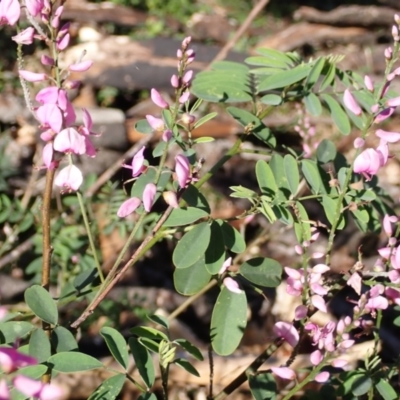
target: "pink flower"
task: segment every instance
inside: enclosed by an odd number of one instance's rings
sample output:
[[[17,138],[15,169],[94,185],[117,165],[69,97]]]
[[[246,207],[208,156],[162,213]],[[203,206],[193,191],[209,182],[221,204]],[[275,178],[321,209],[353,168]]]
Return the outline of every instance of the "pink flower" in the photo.
[[[295,373],[291,368],[285,367],[271,367],[271,371],[278,376],[284,379],[293,380],[296,378],[296,374]]]
[[[354,272],[347,281],[346,284],[354,289],[357,294],[360,295],[361,295],[361,291],[362,281],[361,276],[356,272]]]
[[[193,77],[193,70],[190,70],[186,71],[186,72],[182,78],[182,82],[186,84],[189,84]]]
[[[295,314],[294,319],[296,320],[300,320],[306,317],[308,312],[308,308],[307,307],[303,305],[298,305],[295,310]]]
[[[397,222],[398,220],[399,219],[395,216],[390,216],[387,214],[385,214],[382,225],[384,230],[384,231],[389,238],[391,237],[393,233],[393,229],[392,224]]]
[[[172,74],[171,81],[171,86],[174,88],[178,88],[179,86],[179,80],[178,76],[174,74],[173,76]]]
[[[134,197],[123,202],[120,207],[117,213],[117,216],[121,218],[125,218],[127,216],[131,214],[140,206],[141,202],[142,201],[138,198]]]
[[[64,9],[64,7],[63,6],[59,6],[55,11],[53,15],[53,17],[51,21],[51,26],[55,29],[59,28],[60,21],[62,13]]]
[[[59,51],[63,51],[64,49],[68,47],[70,40],[70,34],[68,33],[64,34],[66,35],[58,36],[56,42],[56,46]]]
[[[35,73],[30,71],[24,70],[19,70],[19,75],[24,79],[27,81],[32,82],[39,82],[43,81],[47,79],[47,75],[43,73]]]
[[[283,338],[293,347],[294,347],[298,344],[299,340],[299,335],[296,329],[291,323],[281,321],[274,324],[273,330],[276,335]]]
[[[323,355],[321,351],[320,350],[316,350],[310,354],[310,360],[313,365],[319,365],[323,359]]]
[[[21,368],[31,365],[36,365],[38,361],[34,358],[20,352],[14,348],[0,347],[0,364],[2,371],[8,374],[9,373]]]
[[[349,90],[350,89],[346,89],[344,93],[344,95],[343,100],[346,107],[348,109],[354,114],[358,116],[360,116],[362,113],[361,107],[358,104],[353,96]]]
[[[224,286],[230,291],[238,294],[242,293],[242,291],[239,287],[238,283],[234,279],[230,277],[226,277],[223,281]]]
[[[90,136],[100,136],[92,131],[93,124],[92,119],[89,112],[85,109],[83,107],[82,111],[83,125],[78,128],[78,132],[82,134],[84,137],[86,149],[86,154],[90,157],[94,157],[96,154],[96,150],[91,141]]]
[[[135,155],[132,160],[132,161],[131,165],[123,164],[124,167],[132,170],[132,177],[136,177],[141,174],[145,167],[144,166],[144,161],[145,159],[143,154],[145,149],[144,145]]]
[[[232,262],[232,257],[230,257],[226,259],[223,264],[221,268],[218,273],[218,275],[221,275],[231,266]]]
[[[384,109],[375,117],[374,122],[376,124],[380,123],[384,121],[390,117],[395,111],[396,107],[391,107]]]
[[[12,40],[19,44],[25,45],[29,45],[33,43],[33,42],[35,31],[33,27],[28,27],[22,31],[18,34],[12,37]]]
[[[55,62],[53,58],[46,55],[42,55],[41,58],[41,63],[46,66],[51,66],[55,65]]]
[[[13,384],[15,388],[26,396],[34,397],[40,400],[54,400],[61,399],[64,395],[63,390],[58,386],[52,383],[48,384],[45,384],[40,381],[35,380],[22,375],[17,375],[13,380]]]
[[[179,185],[181,188],[185,188],[190,175],[190,166],[189,161],[187,157],[181,154],[175,157],[176,164],[175,166],[175,170],[177,177]]]
[[[66,128],[57,134],[54,140],[54,149],[60,152],[76,154],[85,154],[86,150],[85,139],[75,128]]]
[[[52,104],[46,104],[36,109],[36,116],[41,124],[41,128],[46,129],[50,128],[56,133],[60,131],[62,127],[63,121],[63,116],[61,110],[56,105]]]
[[[42,159],[45,166],[49,169],[54,169],[55,167],[55,165],[53,161],[52,162],[53,156],[53,144],[49,142],[43,148],[42,155]]]
[[[1,379],[0,382],[0,399],[3,400],[7,400],[10,398],[8,386],[7,382],[5,379]]]
[[[382,139],[387,142],[392,143],[398,142],[400,139],[400,133],[396,132],[385,131],[381,129],[379,129],[376,131],[376,135],[381,139]]]
[[[35,17],[36,16],[41,12],[44,6],[44,0],[25,0],[25,4],[28,11],[31,15]]]
[[[151,89],[151,98],[154,103],[155,104],[161,108],[163,108],[165,109],[169,107],[168,103],[164,100],[160,93],[155,89],[153,89],[155,88]]]
[[[363,174],[367,180],[370,180],[372,175],[376,175],[379,170],[385,163],[385,155],[381,151],[370,148],[360,153],[357,157],[354,162],[354,172]]]
[[[326,304],[324,300],[321,296],[317,295],[313,295],[312,297],[311,295],[311,303],[318,309],[323,312],[327,312]]]
[[[68,67],[69,71],[76,72],[84,72],[88,70],[93,65],[93,61],[89,60],[85,61],[84,61],[74,64],[73,64]]]
[[[392,98],[388,100],[387,100],[386,104],[388,105],[386,106],[392,107],[396,107],[400,105],[400,96],[398,97]]]
[[[182,104],[184,103],[189,99],[190,95],[190,91],[188,90],[186,90],[179,98],[179,103]]]
[[[17,22],[20,17],[20,5],[18,1],[19,0],[1,0],[0,5],[0,25],[13,25]]]
[[[74,191],[78,190],[81,185],[83,181],[83,177],[81,171],[74,165],[69,165],[62,169],[58,174],[55,179],[54,183],[58,186],[67,191]]]
[[[157,190],[157,186],[153,183],[148,183],[145,187],[143,193],[143,205],[146,212],[150,212],[151,209],[154,202],[155,197]]]
[[[353,147],[357,149],[363,147],[365,143],[365,140],[361,138],[356,138],[354,141],[353,145],[355,146]]]

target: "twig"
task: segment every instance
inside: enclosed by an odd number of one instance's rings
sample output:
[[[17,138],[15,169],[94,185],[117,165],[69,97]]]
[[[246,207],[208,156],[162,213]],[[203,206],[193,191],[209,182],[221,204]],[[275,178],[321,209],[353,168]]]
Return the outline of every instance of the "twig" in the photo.
[[[234,46],[237,42],[250,26],[253,21],[256,17],[269,2],[271,0],[260,0],[253,8],[249,14],[246,19],[239,28],[234,35],[217,54],[210,64],[225,59],[228,53]]]

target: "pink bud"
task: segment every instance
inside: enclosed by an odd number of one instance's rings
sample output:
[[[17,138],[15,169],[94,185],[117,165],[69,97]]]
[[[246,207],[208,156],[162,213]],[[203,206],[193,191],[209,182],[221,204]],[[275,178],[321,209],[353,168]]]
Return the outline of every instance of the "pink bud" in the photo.
[[[32,82],[39,82],[43,81],[47,79],[47,75],[43,73],[35,73],[30,71],[24,70],[19,70],[19,75],[24,79],[27,81]]]
[[[93,65],[93,61],[89,60],[88,60],[73,64],[68,67],[69,71],[76,72],[83,72],[88,70]]]
[[[177,52],[177,56],[178,60],[181,60],[183,56],[183,53],[181,49],[178,49]]]
[[[59,51],[63,51],[64,50],[68,47],[70,40],[70,34],[68,33],[63,36],[60,37],[56,42],[56,46]]]
[[[174,88],[178,88],[179,86],[179,80],[178,76],[174,74],[173,76],[172,74],[171,81],[171,86]]]
[[[398,220],[399,219],[395,216],[390,216],[387,214],[386,213],[383,219],[383,224],[384,231],[389,238],[392,236],[393,232],[393,230],[392,223],[396,223]]]
[[[398,27],[395,25],[393,25],[392,28],[392,35],[395,42],[399,42],[400,40]]]
[[[169,107],[168,103],[164,100],[160,93],[155,89],[151,89],[151,98],[154,103],[155,104],[161,108],[167,109]]]
[[[226,277],[223,281],[223,283],[226,288],[233,293],[239,294],[243,292],[242,291],[239,287],[238,283],[234,279],[230,277]]]
[[[359,116],[362,114],[362,110],[349,90],[350,89],[346,89],[344,93],[344,95],[343,100],[346,107],[348,109],[353,113],[358,116]]]
[[[54,59],[46,55],[42,55],[41,58],[41,62],[42,64],[47,66],[51,66],[55,65]]]
[[[168,129],[169,130],[165,130],[162,135],[162,140],[165,142],[169,142],[167,141],[171,140],[172,136],[172,131]]]
[[[175,170],[177,177],[179,185],[181,188],[185,188],[190,174],[190,166],[189,161],[187,157],[181,154],[175,157],[176,164],[175,166]]]
[[[365,75],[364,80],[365,87],[371,92],[375,91],[374,90],[374,85],[372,79],[367,75]]]
[[[163,119],[158,118],[154,117],[151,115],[146,115],[146,119],[152,129],[158,132],[160,132],[164,131],[165,125]]]
[[[394,112],[396,107],[390,107],[383,110],[378,114],[374,120],[374,123],[377,124],[384,121],[385,120],[391,116]]]
[[[328,380],[330,376],[329,372],[328,372],[325,371],[320,373],[315,376],[314,380],[319,383],[323,383],[327,381]]]
[[[182,104],[184,103],[189,99],[190,95],[190,91],[188,90],[186,90],[186,91],[182,93],[182,94],[179,98],[179,103]]]
[[[320,364],[323,359],[323,356],[320,350],[316,350],[310,354],[310,360],[313,365],[317,365]]]
[[[397,14],[395,14],[394,17],[394,19],[397,25],[400,25],[400,16]]]
[[[231,266],[232,262],[232,257],[230,257],[226,259],[223,264],[221,268],[218,273],[218,275],[221,275]]]
[[[188,47],[191,42],[191,36],[187,36],[189,37],[185,37],[182,42],[182,46],[184,49]]]
[[[284,379],[293,380],[297,377],[296,376],[295,372],[291,369],[287,367],[271,367],[271,371],[278,376]]]
[[[123,202],[120,207],[117,213],[117,216],[121,218],[125,218],[127,216],[131,214],[140,206],[141,202],[142,201],[138,198],[134,197]]]
[[[359,295],[361,294],[362,280],[360,276],[357,272],[354,272],[347,281],[346,284],[354,289],[357,294]]]
[[[304,253],[303,248],[299,245],[295,245],[294,250],[295,248],[295,252],[299,255],[305,254]]]
[[[354,144],[354,148],[359,149],[357,148],[362,148],[364,146],[365,142],[365,140],[361,138],[356,138],[354,141],[353,146]]]
[[[57,29],[59,27],[61,15],[63,11],[64,7],[63,6],[59,6],[54,13],[53,16],[51,23],[51,26],[55,29]]]
[[[140,175],[144,169],[144,161],[145,159],[143,154],[145,149],[144,145],[135,155],[132,160],[132,161],[131,165],[123,164],[124,167],[132,170],[132,177],[135,177]]]
[[[171,191],[167,191],[163,193],[163,197],[166,203],[170,206],[174,208],[179,208],[179,204],[178,202],[176,193]]]
[[[322,297],[318,295],[314,295],[312,296],[311,297],[311,302],[314,306],[316,308],[321,311],[326,313],[327,311],[326,303]]]
[[[389,47],[384,50],[384,55],[387,60],[391,60],[392,59],[393,51],[391,47]]]
[[[346,360],[340,359],[335,359],[331,361],[331,365],[336,368],[341,368],[345,367],[348,363]]]
[[[45,166],[49,169],[51,169],[52,165],[53,151],[53,145],[52,143],[48,143],[43,147],[42,154],[42,159]]]
[[[182,80],[183,83],[188,84],[191,80],[193,76],[193,70],[188,70],[183,77]]]
[[[143,205],[146,212],[150,212],[151,208],[152,208],[157,190],[156,184],[152,183],[148,183],[145,187],[145,188],[143,192]]]
[[[387,100],[386,104],[388,105],[386,106],[392,107],[396,107],[400,105],[400,96],[397,97],[393,98],[392,98],[388,100]]]

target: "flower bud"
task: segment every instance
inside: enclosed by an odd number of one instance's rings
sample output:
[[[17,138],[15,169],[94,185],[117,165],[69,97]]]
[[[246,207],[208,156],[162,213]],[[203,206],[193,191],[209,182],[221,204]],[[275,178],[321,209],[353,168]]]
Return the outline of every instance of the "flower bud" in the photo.
[[[344,93],[344,97],[343,98],[344,104],[346,107],[348,109],[354,114],[358,116],[360,116],[362,114],[362,110],[349,90],[350,89],[346,89]]]

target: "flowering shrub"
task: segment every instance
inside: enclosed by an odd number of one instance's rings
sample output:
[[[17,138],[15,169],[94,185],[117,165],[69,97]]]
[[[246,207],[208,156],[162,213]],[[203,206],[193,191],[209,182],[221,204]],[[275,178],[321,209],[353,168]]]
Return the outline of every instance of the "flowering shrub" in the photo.
[[[400,73],[395,64],[399,50],[399,19],[396,15],[392,32],[394,46],[385,50],[386,72],[381,83],[337,67],[338,58],[331,56],[306,61],[297,54],[261,48],[259,56],[249,57],[244,64],[223,61],[213,64],[211,69],[194,75],[190,67],[196,56],[189,37],[184,39],[177,53],[177,72],[170,79],[176,96],[170,101],[153,88],[150,96],[161,116],[149,115],[135,126],[139,131],[159,135],[160,141],[153,151],[153,157],[160,160],[158,166],[152,166],[146,159],[148,149],[143,145],[123,167],[128,169],[134,182],[128,198],[122,201],[115,213],[121,224],[131,215],[135,216],[134,226],[123,248],[106,276],[98,258],[84,199],[80,192],[85,179],[73,155],[95,157],[97,151],[91,140],[95,135],[89,110],[82,110],[83,124],[77,125],[75,110],[68,97],[68,90],[80,84],[69,79],[71,72],[86,72],[93,62],[82,58],[64,68],[60,68],[60,55],[70,44],[69,24],[60,25],[64,6],[49,0],[0,0],[0,20],[2,25],[16,26],[23,10],[31,26],[12,37],[18,45],[20,79],[28,107],[37,121],[43,147],[41,168],[46,169],[46,184],[42,207],[42,246],[41,285],[34,284],[25,291],[25,302],[30,311],[25,316],[0,309],[0,398],[9,399],[16,393],[21,398],[57,399],[63,396],[62,389],[51,381],[55,375],[106,367],[102,362],[79,351],[75,336],[76,330],[99,306],[124,273],[136,263],[159,240],[173,240],[174,285],[178,293],[190,297],[186,305],[215,286],[220,287],[211,318],[210,337],[212,351],[226,357],[236,350],[246,330],[248,293],[285,284],[287,294],[302,301],[285,321],[276,321],[273,330],[275,338],[244,372],[233,378],[231,384],[210,399],[223,399],[247,380],[255,399],[293,398],[304,390],[334,393],[334,398],[371,398],[396,399],[395,378],[398,374],[396,364],[385,364],[378,354],[383,311],[400,303],[400,255],[398,218],[378,185],[376,175],[388,163],[392,144],[400,141],[400,133],[387,131],[380,124],[389,118],[400,104],[400,98],[390,92],[390,84]],[[89,399],[116,399],[126,379],[132,381],[142,393],[140,399],[155,399],[154,389],[157,373],[151,355],[156,352],[164,399],[168,399],[170,366],[177,365],[194,375],[200,374],[182,354],[202,361],[203,353],[186,339],[170,339],[169,323],[181,310],[167,317],[148,315],[151,326],[134,326],[127,341],[116,328],[104,326],[100,332],[123,372],[115,372],[96,389]],[[281,223],[294,230],[297,241],[294,251],[298,256],[298,265],[283,266],[271,257],[250,257],[251,244],[225,220],[213,218],[202,186],[228,160],[241,152],[244,139],[252,134],[268,148],[255,167],[258,191],[238,185],[231,187],[231,197],[247,199],[249,208],[236,218],[248,223],[256,214],[264,216],[269,224]],[[52,246],[56,253],[61,244],[51,237],[51,199],[54,184],[63,195],[76,193],[96,269],[82,272],[71,294],[55,298],[49,293],[53,265],[51,261]],[[196,113],[202,102],[241,103],[241,107],[229,106],[224,109],[244,128],[234,144],[210,171],[203,171],[201,158],[196,153],[197,144],[213,140],[207,137],[192,139],[193,130],[215,117],[216,112],[197,118]],[[362,232],[385,232],[387,239],[372,272],[364,268],[361,248],[357,265],[333,281],[331,262],[336,237],[351,218]],[[302,139],[302,151],[278,148],[276,137],[262,121],[273,107],[288,107],[292,104],[300,115],[295,129]],[[318,116],[324,111],[329,113],[338,131],[347,136],[353,124],[360,134],[354,141],[354,154],[347,160],[330,140],[317,141],[317,135],[306,114]],[[358,298],[347,302],[352,306],[351,314],[321,325],[312,317],[317,312],[327,315],[329,302],[338,291],[347,287],[354,291]],[[374,332],[374,348],[365,357],[363,368],[349,370],[346,354],[360,335]],[[73,302],[83,296],[81,282],[90,292],[88,308],[69,326],[61,326],[59,307],[67,301]],[[49,53],[41,57],[42,71],[36,73],[23,65],[22,47],[37,40],[48,45]],[[259,372],[260,368],[285,341],[293,350],[284,364]],[[306,373],[292,367],[302,345],[308,341],[312,349]],[[310,219],[305,201],[314,198],[324,211],[328,224]],[[142,229],[144,237],[132,256],[121,265],[129,247]],[[328,233],[328,243],[323,252],[314,252],[312,244],[318,243],[322,231]],[[167,155],[172,148],[178,149],[173,170],[166,166]],[[365,148],[367,135],[375,135],[380,144],[375,148]],[[135,361],[141,380],[132,377],[129,367],[131,356]],[[158,200],[163,205],[161,213],[152,209]],[[287,381],[278,389],[275,376]],[[77,258],[67,256],[65,262],[73,264]],[[30,99],[30,84],[37,95]],[[316,398],[315,392],[304,398]]]

